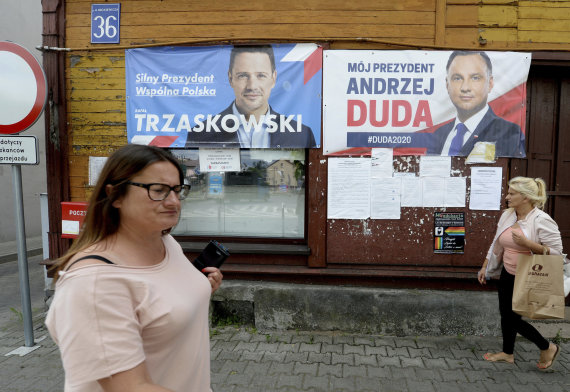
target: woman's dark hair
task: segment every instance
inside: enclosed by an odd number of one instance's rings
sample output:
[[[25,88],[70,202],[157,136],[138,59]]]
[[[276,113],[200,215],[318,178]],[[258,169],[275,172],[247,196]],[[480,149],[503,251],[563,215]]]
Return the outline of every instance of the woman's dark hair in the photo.
[[[172,154],[166,150],[152,146],[130,144],[120,148],[108,158],[99,176],[89,201],[86,216],[78,237],[74,242],[69,250],[53,267],[56,272],[53,277],[57,279],[58,273],[74,255],[116,233],[120,225],[120,217],[119,210],[113,207],[113,203],[125,195],[128,188],[128,181],[151,164],[158,162],[170,162],[176,167],[179,173],[180,184],[184,184],[184,175],[180,164]]]

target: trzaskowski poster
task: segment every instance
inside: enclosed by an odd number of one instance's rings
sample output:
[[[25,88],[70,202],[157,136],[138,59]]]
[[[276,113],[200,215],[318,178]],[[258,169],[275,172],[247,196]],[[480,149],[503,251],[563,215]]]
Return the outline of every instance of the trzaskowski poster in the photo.
[[[157,145],[164,147],[265,148],[311,148],[320,146],[322,62],[322,48],[315,44],[281,44],[275,45],[195,47],[168,47],[133,49],[126,50],[127,127],[128,141],[132,143]]]
[[[526,82],[531,58],[529,53],[450,51],[338,51],[325,51],[323,62],[323,146],[325,154],[345,154],[375,147],[398,148],[411,153],[450,156],[468,156],[474,149],[489,152],[494,157],[525,157]]]

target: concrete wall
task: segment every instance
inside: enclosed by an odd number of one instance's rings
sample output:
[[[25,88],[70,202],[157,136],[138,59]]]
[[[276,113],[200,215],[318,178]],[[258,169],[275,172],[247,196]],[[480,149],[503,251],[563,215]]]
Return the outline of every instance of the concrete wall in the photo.
[[[42,43],[42,6],[40,0],[0,0],[0,41],[10,41],[20,44],[30,51],[41,64],[43,54],[34,48]],[[21,134],[37,136],[40,153],[40,164],[36,166],[22,165],[22,177],[25,212],[26,237],[41,236],[40,203],[39,194],[46,191],[46,179],[44,138],[44,119],[42,115],[32,127]],[[0,172],[0,243],[15,240],[16,236],[15,229],[15,219],[12,177],[12,165],[1,164]]]
[[[258,330],[305,330],[338,331],[398,336],[501,336],[497,294],[493,291],[484,292],[449,290],[393,289],[374,287],[358,287],[260,282],[232,280],[224,282],[220,289],[213,295],[211,309],[213,322],[247,324],[255,326]],[[535,320],[531,323],[547,337],[561,336],[570,337],[570,312],[567,311],[565,320]]]

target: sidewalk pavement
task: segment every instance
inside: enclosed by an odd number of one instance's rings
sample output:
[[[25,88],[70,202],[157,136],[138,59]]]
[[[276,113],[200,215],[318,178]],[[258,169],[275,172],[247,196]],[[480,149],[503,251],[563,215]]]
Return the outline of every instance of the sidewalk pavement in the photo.
[[[0,263],[16,260],[18,256],[17,245],[17,241],[8,241],[6,242],[0,242]],[[42,254],[42,239],[41,235],[36,237],[28,237],[26,240],[27,256],[30,257]]]
[[[220,327],[211,329],[211,383],[214,392],[251,392],[296,391],[307,392],[330,391],[345,391],[420,392],[424,391],[553,392],[570,391],[570,337],[565,331],[566,324],[551,323],[539,327],[546,336],[557,336],[563,349],[551,371],[541,372],[536,368],[539,352],[531,343],[519,337],[515,349],[516,365],[489,363],[480,358],[486,351],[500,351],[501,339],[497,337],[467,336],[426,337],[422,336],[399,337],[311,331],[259,331],[250,327]],[[24,346],[24,332],[18,309],[19,298],[16,261],[0,263],[0,392],[46,392],[63,390],[64,377],[58,350],[50,338],[44,325],[45,311],[43,304],[43,267],[39,266],[40,255],[29,259],[35,341],[38,348],[23,356],[7,354]]]
[[[485,352],[499,350],[502,341],[496,337],[458,336],[448,337],[398,337],[346,334],[341,332],[293,331],[258,331],[253,328],[229,326],[211,329],[211,383],[214,392],[331,391],[380,391],[384,392],[459,391],[503,391],[561,392],[570,390],[570,342],[561,343],[562,351],[552,369],[546,372],[537,370],[538,351],[531,343],[519,337],[515,350],[516,364],[490,363],[480,359]],[[57,348],[48,335],[43,323],[44,313],[39,311],[33,318],[36,341],[39,348],[23,356],[5,354],[24,345],[23,331],[20,323],[16,318],[0,328],[0,390],[4,392],[46,392],[63,390],[63,372]]]

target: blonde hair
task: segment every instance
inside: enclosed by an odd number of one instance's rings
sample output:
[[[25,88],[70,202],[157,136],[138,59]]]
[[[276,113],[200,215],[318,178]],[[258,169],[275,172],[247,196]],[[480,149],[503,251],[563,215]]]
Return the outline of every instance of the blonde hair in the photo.
[[[508,183],[509,187],[518,192],[530,200],[532,205],[541,209],[543,209],[545,203],[547,199],[546,190],[546,185],[543,179],[539,178],[519,177],[512,178]]]

